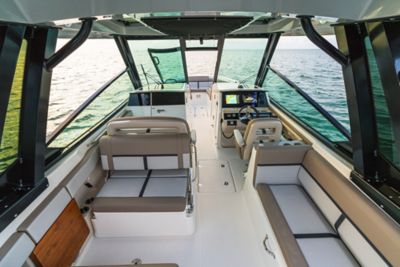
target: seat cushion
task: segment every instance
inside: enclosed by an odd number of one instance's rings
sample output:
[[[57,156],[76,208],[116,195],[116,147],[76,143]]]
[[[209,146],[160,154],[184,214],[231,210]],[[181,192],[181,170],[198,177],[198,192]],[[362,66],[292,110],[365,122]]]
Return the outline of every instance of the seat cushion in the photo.
[[[178,177],[172,178],[174,177],[164,177],[162,178],[150,178],[145,188],[143,195],[143,197],[185,197],[187,192],[187,178],[185,177],[182,178]]]
[[[302,188],[296,185],[270,185],[270,188],[293,234],[307,234],[314,233],[318,234],[325,233],[335,233],[334,231]]]
[[[310,267],[318,267],[322,266],[327,267],[336,267],[359,266],[352,256],[348,251],[340,239],[336,238],[303,238],[299,239],[296,239]]]
[[[139,197],[141,190],[146,179],[144,178],[114,178],[108,180],[104,185],[96,197]]]

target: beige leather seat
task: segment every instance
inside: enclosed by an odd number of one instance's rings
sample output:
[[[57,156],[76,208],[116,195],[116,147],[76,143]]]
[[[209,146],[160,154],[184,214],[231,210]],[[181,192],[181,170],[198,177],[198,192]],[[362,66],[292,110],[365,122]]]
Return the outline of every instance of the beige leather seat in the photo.
[[[275,118],[258,118],[250,121],[243,136],[240,131],[236,129],[234,130],[235,144],[240,156],[244,160],[249,160],[254,145],[261,143],[273,143],[278,144],[281,138],[282,132],[282,124],[279,119]]]
[[[400,266],[400,258],[397,254],[400,250],[400,229],[398,224],[389,217],[348,179],[337,170],[318,153],[309,146],[301,145],[297,146],[274,146],[256,147],[255,154],[254,185],[259,195],[262,205],[271,225],[287,266]]]
[[[186,208],[189,185],[189,170],[191,166],[191,140],[190,131],[186,121],[180,118],[166,117],[125,117],[111,120],[107,129],[107,136],[102,137],[100,141],[101,158],[103,169],[109,171],[109,178],[98,194],[92,206],[95,212],[141,212],[146,211],[150,212],[161,211],[182,211]]]

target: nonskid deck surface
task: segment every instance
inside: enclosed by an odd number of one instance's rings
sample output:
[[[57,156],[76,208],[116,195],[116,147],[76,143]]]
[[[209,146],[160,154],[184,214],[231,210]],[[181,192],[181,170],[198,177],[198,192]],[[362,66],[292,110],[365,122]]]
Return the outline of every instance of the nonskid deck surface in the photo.
[[[260,254],[256,247],[257,241],[244,195],[240,192],[244,182],[243,175],[245,164],[239,158],[234,149],[217,149],[214,141],[211,120],[208,116],[208,107],[204,105],[207,95],[203,93],[196,93],[188,106],[190,116],[188,120],[191,127],[197,131],[197,145],[200,164],[216,162],[215,167],[220,166],[221,162],[228,164],[222,174],[230,175],[233,182],[232,190],[221,187],[218,191],[208,190],[204,193],[198,191],[197,198],[197,227],[194,235],[186,237],[97,238],[92,237],[78,260],[77,265],[94,265],[129,264],[135,259],[141,259],[143,263],[176,263],[181,267],[253,267],[264,266]],[[207,179],[211,177],[201,177],[210,173],[200,171],[200,183],[212,182]]]

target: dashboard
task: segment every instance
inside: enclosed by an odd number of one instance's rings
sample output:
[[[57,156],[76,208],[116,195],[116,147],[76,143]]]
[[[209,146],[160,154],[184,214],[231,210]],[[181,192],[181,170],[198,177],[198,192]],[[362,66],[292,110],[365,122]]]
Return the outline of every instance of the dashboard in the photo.
[[[244,106],[262,107],[266,107],[265,108],[269,106],[268,99],[265,91],[245,91],[241,92],[235,91],[226,91],[222,93],[222,107],[225,108],[236,108]]]
[[[265,91],[223,91],[222,94],[222,117],[227,127],[234,127],[238,126],[239,115],[238,113],[241,107],[250,106],[257,108],[259,112],[257,117],[271,117],[273,116],[269,109],[269,104],[268,97]],[[256,115],[254,112],[254,118]]]

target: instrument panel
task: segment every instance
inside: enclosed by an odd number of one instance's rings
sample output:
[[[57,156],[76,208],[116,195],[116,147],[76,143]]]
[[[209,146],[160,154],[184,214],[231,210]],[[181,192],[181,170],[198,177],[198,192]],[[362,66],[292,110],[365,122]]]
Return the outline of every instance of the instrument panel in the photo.
[[[222,92],[222,107],[225,108],[235,108],[245,106],[262,107],[264,108],[269,106],[269,103],[267,95],[265,91],[224,91],[226,92]]]

